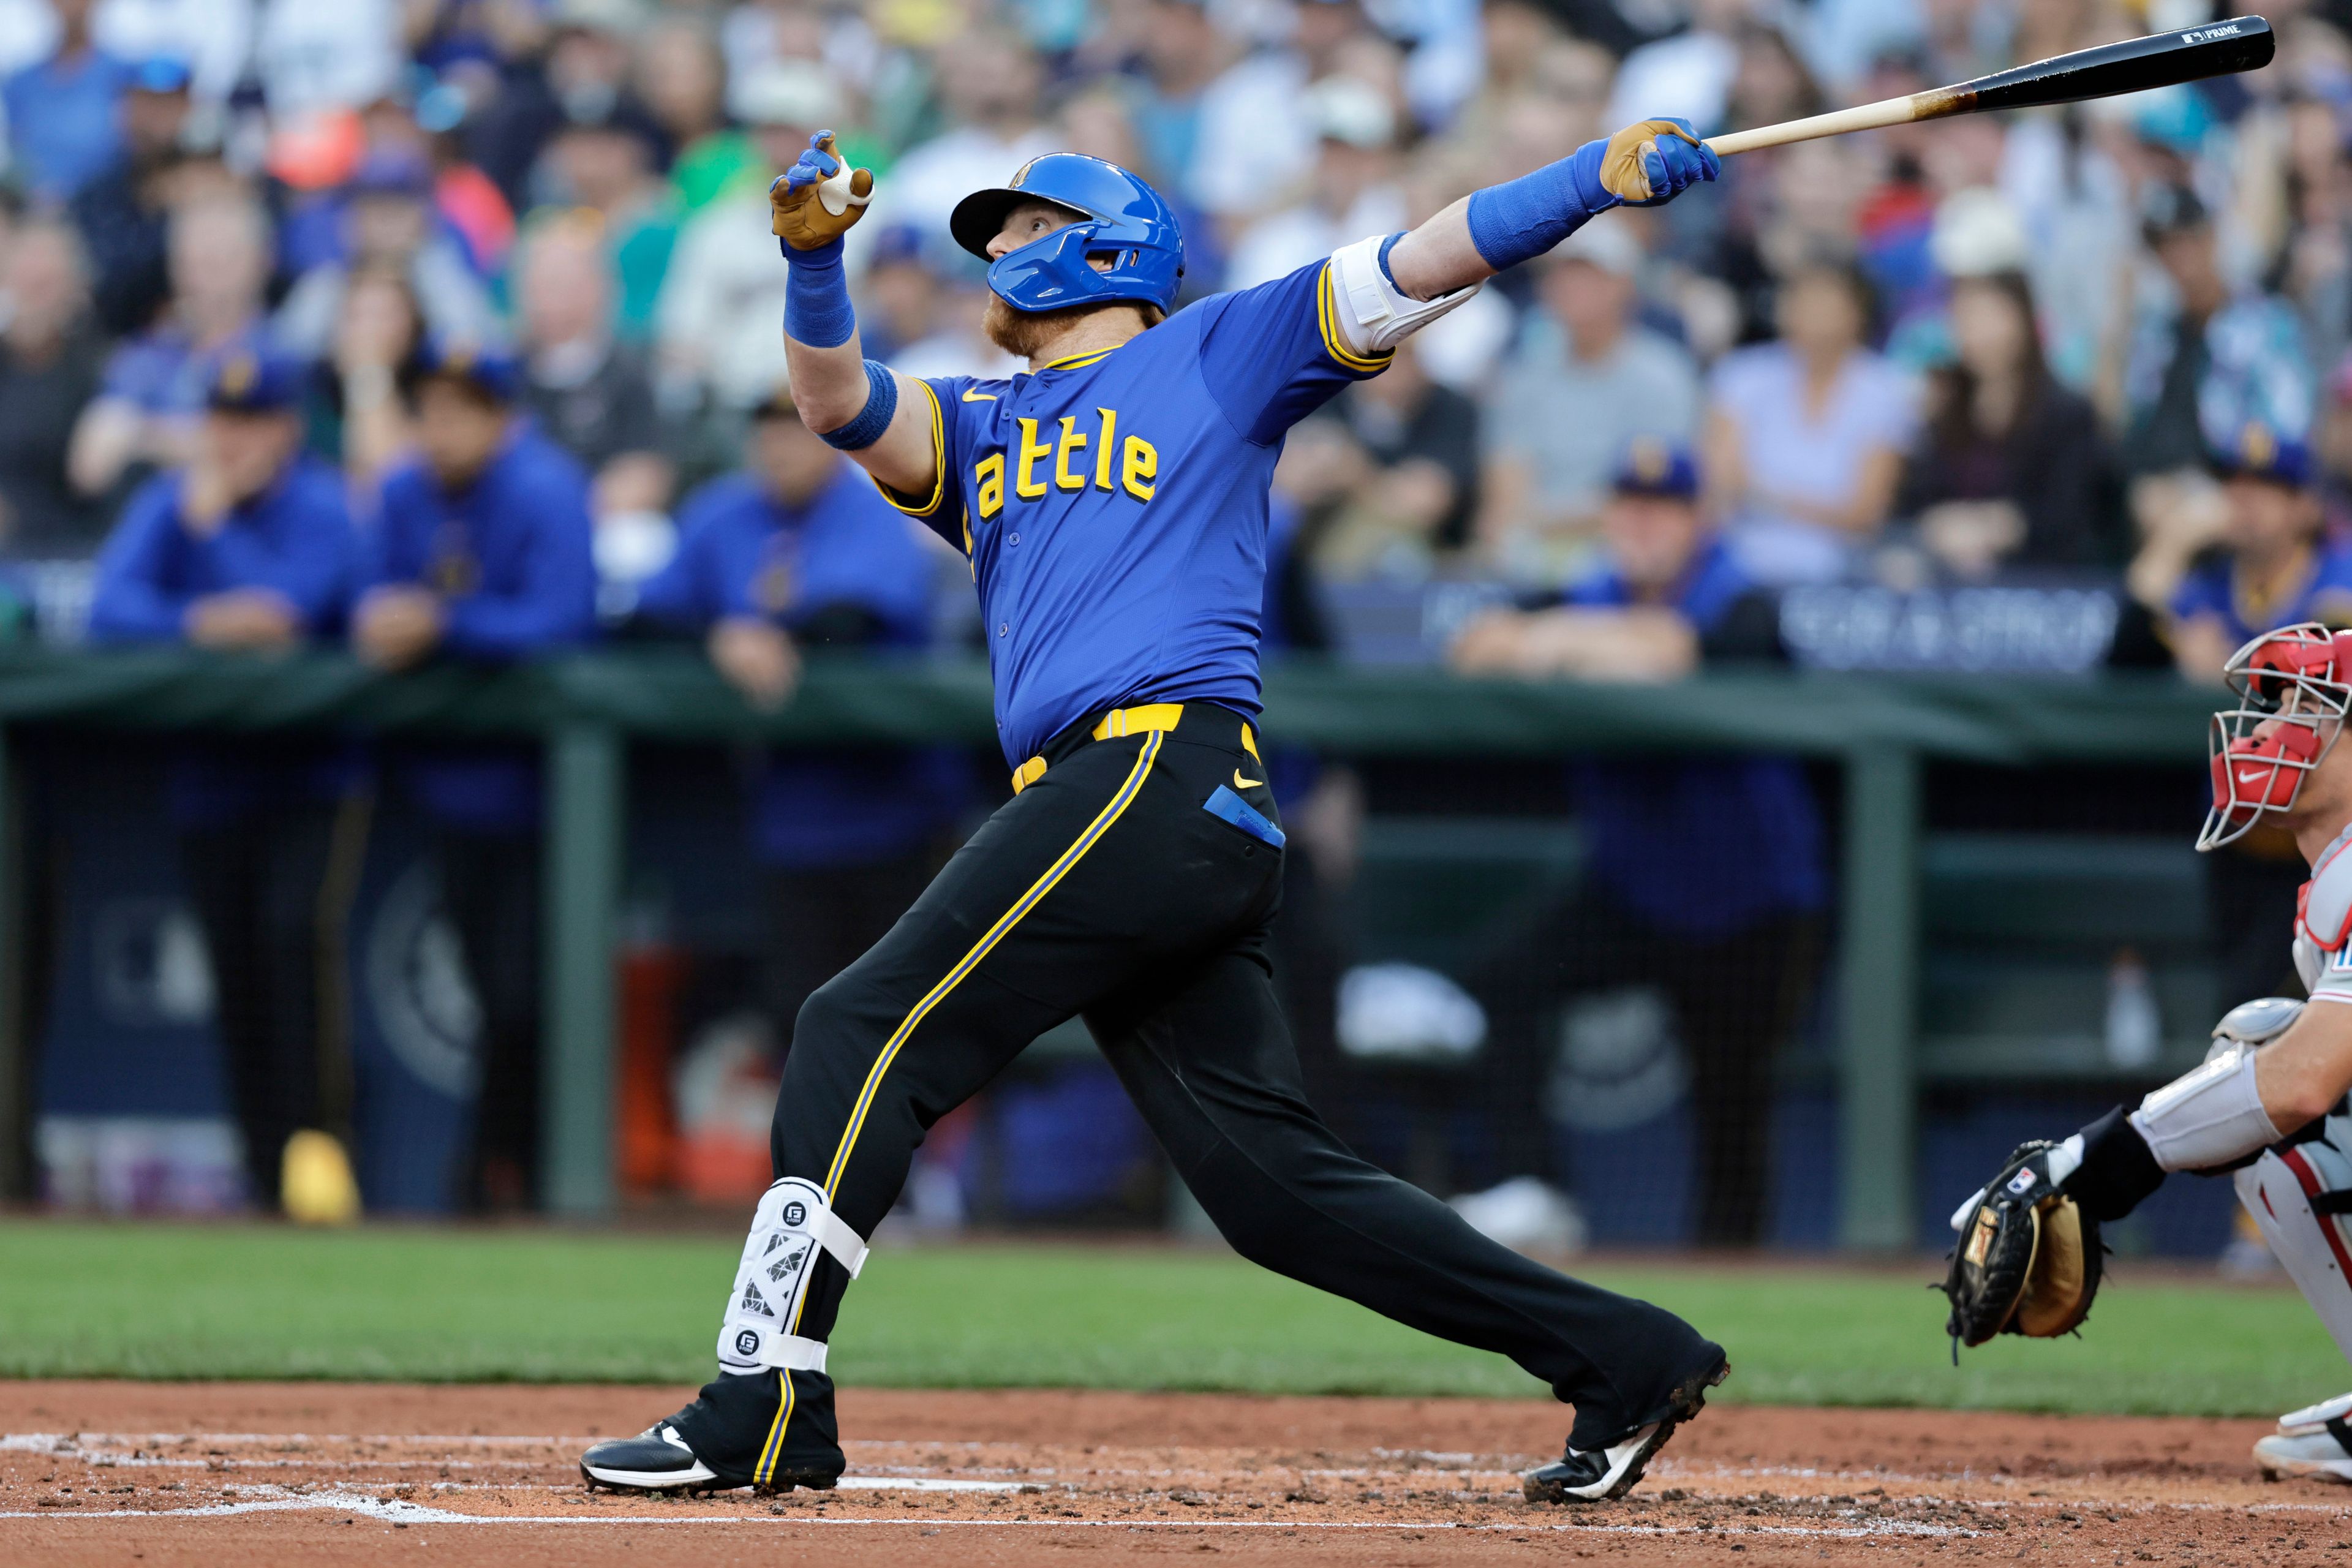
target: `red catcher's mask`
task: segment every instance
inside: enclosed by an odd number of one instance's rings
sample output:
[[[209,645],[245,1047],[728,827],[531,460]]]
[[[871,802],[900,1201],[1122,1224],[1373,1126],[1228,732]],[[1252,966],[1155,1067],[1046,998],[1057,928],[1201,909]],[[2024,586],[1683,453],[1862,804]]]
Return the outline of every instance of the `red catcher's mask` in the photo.
[[[2305,776],[2319,764],[2334,743],[2352,700],[2352,635],[2339,635],[2319,625],[2299,625],[2258,637],[2238,650],[2225,667],[2225,679],[2242,700],[2240,707],[2215,714],[2210,749],[2212,805],[2196,844],[2200,851],[2242,837],[2265,814],[2291,810]]]

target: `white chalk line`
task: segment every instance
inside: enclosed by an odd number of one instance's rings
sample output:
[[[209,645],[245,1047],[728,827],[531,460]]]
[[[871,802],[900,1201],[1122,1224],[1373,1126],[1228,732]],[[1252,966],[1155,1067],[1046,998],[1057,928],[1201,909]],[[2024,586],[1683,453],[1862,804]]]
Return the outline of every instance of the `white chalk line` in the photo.
[[[1207,1530],[1211,1529],[1450,1531],[1627,1535],[1646,1537],[1748,1536],[1809,1539],[1967,1538],[1979,1533],[1954,1527],[1902,1521],[1847,1527],[1771,1526],[1710,1528],[1624,1524],[1385,1521],[1175,1520],[961,1520],[921,1517],[851,1519],[808,1515],[739,1514],[517,1515],[477,1514],[336,1490],[299,1494],[289,1493],[174,1510],[37,1510],[0,1511],[0,1520],[181,1519],[220,1518],[301,1511],[339,1513],[408,1526],[523,1524],[628,1526],[654,1524],[739,1524],[784,1526],[904,1526],[1048,1530],[1067,1528]]]
[[[431,1446],[539,1447],[568,1452],[604,1439],[595,1435],[216,1433],[0,1433],[0,1453],[15,1450],[128,1465],[204,1466],[215,1460],[236,1467],[300,1459],[298,1445]],[[1664,1456],[1649,1468],[1652,1477],[1774,1478],[1885,1485],[1933,1486],[1965,1481],[1991,1485],[2060,1484],[2096,1478],[2052,1478],[1968,1468],[1941,1475],[1797,1466],[1744,1466]],[[1513,1475],[1542,1460],[1536,1457],[1372,1448],[1377,1457],[1422,1459],[1433,1469],[1468,1470],[1476,1474]],[[1029,1448],[1036,1444],[955,1439],[848,1438],[845,1449],[919,1448],[974,1452],[991,1448]],[[258,1458],[131,1456],[120,1450],[201,1446],[278,1446]],[[1397,1474],[1364,1467],[1297,1467],[1276,1464],[1265,1468],[1316,1478],[1348,1479]],[[1182,1467],[1091,1468],[1092,1474],[1150,1477],[1186,1474]],[[483,1461],[383,1459],[346,1461],[320,1458],[303,1461],[324,1466],[344,1463],[477,1465]],[[1003,1474],[1046,1474],[1004,1467],[972,1467]]]
[[[78,1461],[92,1468],[476,1468],[528,1465],[531,1460],[338,1459],[306,1454],[298,1446],[344,1444],[386,1447],[416,1445],[530,1447],[569,1450],[601,1439],[583,1435],[218,1433],[0,1433],[0,1453],[21,1452]],[[2019,1509],[2051,1511],[2073,1508],[2102,1512],[2214,1511],[2345,1516],[2352,1507],[2317,1503],[2130,1500],[2091,1501],[2079,1498],[1964,1500],[1929,1491],[1914,1498],[1885,1498],[1884,1506],[1965,1503],[1988,1510]],[[2007,1486],[2049,1479],[1964,1471],[1942,1477],[1796,1467],[1726,1465],[1701,1460],[1669,1460],[1653,1469],[1658,1477],[1849,1480],[1925,1487],[1960,1481]],[[985,1467],[998,1475],[1028,1475],[1029,1481],[916,1476],[910,1467],[882,1465],[839,1480],[840,1490],[1011,1493],[1058,1472]],[[236,1503],[199,1510],[0,1512],[0,1518],[195,1517],[219,1510],[253,1511],[257,1504]],[[120,1444],[137,1449],[208,1445],[278,1445],[277,1451],[250,1458],[215,1454],[182,1458],[121,1451]],[[851,1439],[849,1447],[970,1450],[1025,1445],[973,1440]],[[1563,1525],[1490,1526],[1440,1522],[1420,1525],[1362,1521],[1360,1528],[1509,1528],[1687,1532],[1686,1527]],[[1391,1471],[1317,1468],[1293,1470],[1303,1479],[1402,1479]],[[1089,1477],[1163,1479],[1194,1473],[1183,1468],[1089,1468]],[[1406,1449],[1374,1449],[1376,1455],[1472,1464],[1482,1456]],[[1064,1520],[1061,1523],[1156,1525],[1154,1521]],[[544,1516],[540,1522],[620,1522],[568,1516]],[[1234,1528],[1273,1528],[1282,1521],[1234,1520]],[[663,1520],[657,1522],[719,1522],[735,1515]],[[304,1506],[301,1493],[270,1504],[278,1509]],[[1949,1531],[1950,1527],[1885,1523],[1893,1529]],[[1337,1522],[1286,1524],[1287,1528],[1341,1528]],[[500,1522],[498,1516],[458,1515],[468,1521]],[[933,1524],[1010,1522],[982,1521],[919,1521]],[[1511,1470],[1473,1472],[1510,1479]],[[833,1523],[883,1523],[878,1520],[834,1520]],[[1075,1489],[1075,1482],[1056,1480],[1059,1489]],[[1809,1527],[1771,1527],[1805,1532]],[[2088,1483],[2095,1477],[2062,1479]],[[504,1516],[520,1523],[527,1516]]]

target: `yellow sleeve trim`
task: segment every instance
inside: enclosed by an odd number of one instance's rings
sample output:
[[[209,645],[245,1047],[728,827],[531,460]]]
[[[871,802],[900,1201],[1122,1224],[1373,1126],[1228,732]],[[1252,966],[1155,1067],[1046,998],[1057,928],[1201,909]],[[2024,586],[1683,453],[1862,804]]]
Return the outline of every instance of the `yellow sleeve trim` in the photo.
[[[917,380],[916,384],[922,389],[930,405],[931,437],[935,468],[935,484],[927,502],[919,506],[911,504],[877,477],[873,480],[883,498],[894,507],[909,516],[925,519],[938,510],[945,496],[949,467],[944,443],[942,410],[936,392],[927,381]]]
[[[1318,276],[1317,293],[1318,324],[1327,353],[1344,369],[1369,375],[1384,370],[1392,362],[1394,351],[1374,357],[1368,357],[1350,350],[1338,328],[1336,302],[1330,266],[1328,261]]]

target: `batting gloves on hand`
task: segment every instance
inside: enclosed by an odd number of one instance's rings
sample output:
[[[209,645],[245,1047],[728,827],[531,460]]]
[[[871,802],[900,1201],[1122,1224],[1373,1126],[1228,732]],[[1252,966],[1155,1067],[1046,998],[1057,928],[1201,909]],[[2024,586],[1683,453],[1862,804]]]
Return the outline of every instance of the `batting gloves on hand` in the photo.
[[[772,232],[796,250],[813,250],[835,242],[859,219],[871,198],[875,180],[871,171],[861,167],[849,173],[846,190],[827,184],[842,173],[843,163],[835,154],[833,132],[819,132],[796,163],[771,184]]]
[[[1701,142],[1689,122],[1681,119],[1663,118],[1642,121],[1610,136],[1601,160],[1601,184],[1625,205],[1643,206],[1661,205],[1696,183],[1715,181],[1721,174],[1720,158]]]

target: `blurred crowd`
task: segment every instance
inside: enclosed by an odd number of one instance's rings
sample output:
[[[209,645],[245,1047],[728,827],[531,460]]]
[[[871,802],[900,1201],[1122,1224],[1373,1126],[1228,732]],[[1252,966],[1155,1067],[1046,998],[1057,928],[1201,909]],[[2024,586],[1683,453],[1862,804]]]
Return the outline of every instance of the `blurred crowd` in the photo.
[[[961,561],[893,512],[799,424],[783,375],[782,290],[765,187],[824,129],[879,185],[846,253],[866,352],[912,375],[1013,372],[983,335],[984,273],[947,235],[953,203],[1056,148],[1109,157],[1151,178],[1182,218],[1188,299],[1274,279],[1648,116],[1685,116],[1703,133],[1785,120],[2215,16],[2205,0],[0,0],[0,587],[49,636],[269,647],[334,637],[380,665],[527,656],[632,617],[690,634],[750,701],[787,700],[808,642],[925,647],[971,598]],[[1714,660],[1781,657],[1775,595],[1839,582],[1911,591],[2047,581],[2106,584],[2146,656],[2207,677],[2252,632],[2352,609],[2352,4],[2280,0],[2278,60],[2263,72],[2045,112],[1967,118],[1747,153],[1667,207],[1610,213],[1434,324],[1292,434],[1279,473],[1268,641],[1347,652],[1328,590],[1466,581],[1540,609],[1475,618],[1444,653],[1467,670],[1656,680]],[[1663,773],[1588,769],[1575,793],[1615,851],[1537,944],[1549,952],[1604,931],[1647,953],[1711,954],[1768,978],[1771,1005],[1705,1018],[1706,962],[1663,970],[1709,1083],[1702,1234],[1753,1239],[1764,1150],[1729,1121],[1810,990],[1824,889],[1814,809],[1794,768],[1762,760]],[[345,844],[350,757],[245,750],[178,758],[173,824],[218,967],[256,1191],[275,1191],[280,1143],[322,1120],[303,934]],[[893,752],[770,759],[760,772],[751,847],[772,880],[775,1019],[889,924],[969,804],[955,759]],[[526,1199],[536,1160],[536,784],[525,755],[461,752],[405,759],[485,1017],[487,1079],[467,1194],[491,1207]],[[1558,975],[1486,987],[1522,1131],[1498,1175],[1542,1171],[1538,1026]],[[1302,878],[1346,881],[1346,771],[1289,793]]]
[[[1682,114],[1706,133],[1911,90],[2213,14],[2192,0],[756,0],[654,5],[635,0],[0,0],[5,181],[0,193],[0,559],[88,558],[141,479],[192,454],[205,357],[250,339],[303,363],[305,443],[351,479],[359,511],[412,438],[396,379],[428,340],[510,347],[536,423],[590,471],[600,575],[625,589],[668,558],[679,499],[734,460],[750,411],[779,386],[783,278],[762,217],[764,185],[823,127],[880,181],[849,256],[868,352],[914,374],[1008,370],[980,333],[982,269],[945,233],[951,203],[1049,148],[1093,152],[1146,173],[1183,216],[1191,296],[1268,279],[1646,115]],[[2276,606],[2307,611],[2352,492],[2352,9],[2301,3],[2279,8],[2280,58],[2264,72],[2047,112],[1937,122],[1747,154],[1672,208],[1612,215],[1445,319],[1293,438],[1281,479],[1300,569],[1318,583],[1466,576],[1556,587],[1594,569],[1607,477],[1633,437],[1664,437],[1700,454],[1707,510],[1753,578],[1770,586],[1863,577],[1903,585],[2054,570],[2120,580],[2161,630],[2208,620],[2175,647],[2196,664]],[[2249,470],[2287,499],[2230,493]]]

